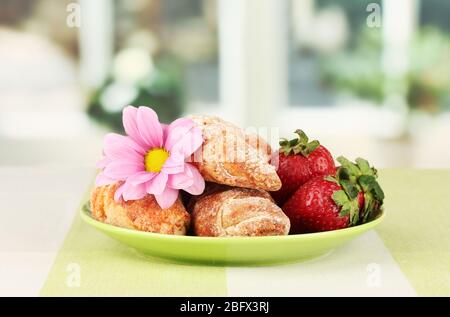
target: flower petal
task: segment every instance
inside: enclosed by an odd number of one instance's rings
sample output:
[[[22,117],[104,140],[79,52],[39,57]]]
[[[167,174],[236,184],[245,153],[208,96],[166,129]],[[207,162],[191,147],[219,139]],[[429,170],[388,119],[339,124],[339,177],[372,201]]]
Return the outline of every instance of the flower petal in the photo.
[[[161,123],[162,128],[163,132],[163,140],[166,140],[168,133],[168,129],[169,125]]]
[[[165,144],[165,148],[172,152],[175,147],[180,149],[185,156],[187,157],[197,150],[203,142],[202,131],[195,124],[192,120],[185,118],[181,118],[176,120],[170,124],[168,129],[168,133]]]
[[[205,183],[204,179],[196,168],[192,165],[188,163],[185,164],[185,169],[190,171],[190,173],[192,173],[193,180],[193,184],[187,188],[183,188],[183,190],[193,195],[199,195],[204,192],[205,187]]]
[[[163,172],[167,174],[175,174],[183,172],[185,163],[184,160],[184,156],[177,152],[172,152],[167,160],[165,161],[163,166],[162,171]]]
[[[114,158],[119,158],[131,156],[136,158],[136,154],[143,155],[146,153],[147,149],[143,147],[137,143],[130,137],[124,136],[114,133],[108,133],[104,138],[104,147],[103,151],[105,155]]]
[[[148,146],[153,147],[161,147],[163,144],[163,129],[159,121],[156,113],[153,109],[146,107],[139,107],[137,111],[137,126],[140,134],[142,138]]]
[[[194,179],[191,171],[187,169],[186,170],[186,171],[182,173],[177,174],[169,175],[169,177],[167,185],[172,188],[175,189],[181,189],[188,188],[193,185],[194,181]]]
[[[131,184],[132,186],[136,186],[147,182],[154,178],[157,174],[158,173],[153,173],[145,171],[141,171],[143,172],[139,172],[127,178],[127,183]]]
[[[123,191],[124,191],[126,187],[126,183],[123,183],[122,185],[117,188],[114,194],[114,199],[117,203],[118,202],[121,200]]]
[[[132,200],[137,200],[142,198],[146,195],[147,195],[145,188],[145,184],[140,184],[136,186],[132,185],[127,182],[122,194],[122,196],[125,201]]]
[[[189,157],[191,155],[201,147],[204,141],[203,137],[202,132],[198,127],[195,127],[190,131],[189,135],[185,136],[185,137],[182,142],[183,142],[182,150],[185,156],[185,157]],[[180,142],[176,143],[179,144]],[[179,145],[174,145],[177,146]]]
[[[202,144],[204,142],[201,130],[189,119],[178,119],[172,123],[169,127],[168,135],[164,146],[171,152],[178,151],[184,155],[184,157],[188,157],[198,149]]]
[[[112,159],[106,156],[103,156],[102,159],[97,162],[96,165],[97,168],[101,169],[105,168],[108,164],[112,162]]]
[[[123,111],[122,118],[124,129],[127,135],[131,138],[138,144],[141,146],[145,147],[146,143],[142,138],[138,128],[137,121],[137,108],[132,106],[126,106]]]
[[[150,194],[157,195],[161,194],[164,190],[166,187],[167,182],[168,178],[168,175],[164,173],[158,173],[153,179],[146,183],[146,192]]]
[[[143,163],[141,164],[130,163],[130,162],[118,160],[111,163],[106,166],[103,172],[107,177],[117,180],[126,180],[128,177],[133,175],[144,170],[144,166]]]
[[[97,187],[111,184],[116,182],[117,181],[104,175],[105,174],[101,172],[96,176],[95,185]]]
[[[178,197],[179,192],[177,189],[173,189],[168,187],[166,187],[164,191],[160,194],[154,196],[157,202],[162,209],[166,209],[171,207],[174,204]]]
[[[165,148],[170,151],[173,145],[175,144],[194,127],[195,123],[191,120],[187,118],[179,118],[171,123],[168,127],[167,132],[167,137],[165,143]]]

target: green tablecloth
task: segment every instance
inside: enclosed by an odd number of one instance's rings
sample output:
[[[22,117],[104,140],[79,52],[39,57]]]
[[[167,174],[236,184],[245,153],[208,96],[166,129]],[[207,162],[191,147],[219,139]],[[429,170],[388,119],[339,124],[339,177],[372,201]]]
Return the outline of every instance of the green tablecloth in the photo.
[[[196,266],[166,262],[161,260],[147,258],[101,234],[83,223],[77,215],[64,243],[59,252],[41,291],[42,296],[115,295],[178,296],[223,296],[230,295],[230,275],[232,271],[222,267]],[[386,219],[376,231],[399,269],[399,274],[403,274],[418,295],[450,295],[450,170],[381,170],[380,181],[386,194]],[[337,264],[335,268],[331,265],[327,266],[328,274],[335,274],[337,279],[346,277],[340,275],[349,273]],[[275,269],[277,274],[291,274],[292,266],[280,266]],[[319,259],[312,263],[308,263],[309,267],[321,264]],[[80,279],[76,284],[70,282],[74,275]],[[259,278],[263,284],[265,277],[262,270]],[[308,287],[299,281],[298,288]],[[353,244],[346,251],[351,253]],[[316,281],[322,285],[327,281]],[[346,285],[342,285],[344,296]],[[333,260],[331,253],[329,262]],[[300,263],[298,269],[303,269]],[[241,283],[246,283],[244,278]],[[255,269],[254,273],[260,272]]]
[[[387,195],[386,202],[386,210],[389,215],[377,231],[387,247],[419,295],[450,295],[450,170],[387,170],[380,173],[382,185]]]

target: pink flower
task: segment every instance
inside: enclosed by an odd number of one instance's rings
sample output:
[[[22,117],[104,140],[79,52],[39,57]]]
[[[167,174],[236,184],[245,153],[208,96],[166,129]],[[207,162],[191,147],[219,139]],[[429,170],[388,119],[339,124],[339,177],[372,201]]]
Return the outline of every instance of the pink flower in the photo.
[[[127,106],[123,111],[123,124],[127,136],[111,133],[106,135],[104,141],[103,158],[96,165],[103,170],[96,178],[96,187],[122,181],[122,185],[115,192],[114,200],[138,200],[149,194],[153,194],[161,208],[166,209],[173,205],[177,198],[180,189],[195,195],[201,194],[205,186],[204,180],[196,168],[186,161],[203,143],[202,133],[192,120],[184,118],[177,119],[168,126],[160,123],[157,114],[151,108]]]

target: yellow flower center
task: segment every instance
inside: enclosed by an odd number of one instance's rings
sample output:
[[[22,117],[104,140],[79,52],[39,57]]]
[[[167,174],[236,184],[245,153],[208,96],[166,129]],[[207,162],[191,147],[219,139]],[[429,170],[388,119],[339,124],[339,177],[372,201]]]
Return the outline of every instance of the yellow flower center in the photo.
[[[162,148],[153,148],[145,155],[145,159],[144,160],[147,173],[148,172],[160,172],[165,162],[170,155],[170,153],[164,149]]]

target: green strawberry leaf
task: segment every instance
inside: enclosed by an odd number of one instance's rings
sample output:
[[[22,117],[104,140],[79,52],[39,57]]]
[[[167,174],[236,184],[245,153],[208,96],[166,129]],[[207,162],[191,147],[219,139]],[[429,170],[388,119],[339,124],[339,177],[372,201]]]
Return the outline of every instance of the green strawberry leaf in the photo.
[[[358,223],[359,219],[359,207],[358,200],[356,199],[351,201],[350,218],[350,223],[351,225],[355,225]]]
[[[306,149],[305,149],[308,154],[312,153],[316,148],[320,146],[320,144],[317,140],[313,140],[315,141],[312,141],[306,144]]]
[[[295,131],[295,135],[296,134],[299,136],[298,141],[299,139],[299,143],[303,144],[307,144],[309,140],[309,139],[304,131],[300,129],[298,129]]]
[[[361,174],[366,175],[374,175],[374,171],[373,170],[370,166],[367,160],[360,158],[358,158],[354,161],[356,161],[357,165],[360,170]]]
[[[301,147],[297,146],[295,147],[293,147],[292,150],[295,155],[296,155],[302,152],[303,150]]]
[[[350,222],[352,226],[354,226],[358,224],[359,218],[359,214],[358,212],[354,212],[350,217]]]
[[[365,192],[371,191],[373,187],[376,182],[376,181],[374,177],[375,176],[363,175],[358,178],[358,182],[359,184]]]
[[[350,225],[356,225],[359,219],[359,210],[357,201],[349,201],[343,205],[339,214],[340,217],[344,217],[348,215],[349,215],[349,221]]]
[[[346,193],[351,200],[357,198],[359,191],[359,189],[349,180],[341,180],[340,183]]]
[[[375,198],[381,202],[383,202],[383,201],[385,197],[384,193],[379,184],[375,181],[372,186],[373,186],[373,191]]]
[[[291,140],[284,139],[280,139],[279,146],[280,144],[280,151],[286,155],[290,155],[292,153],[295,155],[300,154],[306,157],[318,147],[321,144],[316,140],[309,142],[309,139],[306,134],[301,130],[299,129],[294,132],[299,136]]]
[[[335,183],[339,185],[339,183],[337,179],[335,177],[328,175],[329,176],[325,176],[324,179],[324,180],[329,181]]]
[[[342,180],[349,180],[350,178],[350,176],[348,170],[344,167],[340,166],[336,174],[336,176],[339,181]]]
[[[295,146],[299,143],[297,139],[293,139],[289,141],[289,145],[293,147],[294,146]]]
[[[376,170],[373,166],[372,169],[375,179],[376,178],[378,177],[378,173],[377,168]]]
[[[279,142],[279,145],[282,147],[286,147],[284,146],[288,145],[289,141],[287,139],[283,138],[281,138]]]
[[[363,215],[362,223],[364,223],[368,221],[372,218],[374,211],[376,211],[376,208],[377,202],[374,198],[372,194],[373,193],[367,192],[369,193],[365,193],[364,198],[365,196],[365,203]]]
[[[349,202],[347,203],[343,206],[342,206],[341,210],[339,214],[339,218],[340,216],[341,218],[347,216],[349,213],[350,215],[351,207],[351,203]]]
[[[343,206],[350,202],[350,201],[346,193],[342,190],[338,190],[333,193],[332,197],[337,206]]]
[[[374,218],[382,207],[383,201],[385,196],[383,191],[377,181],[377,170],[371,166],[365,159],[357,158],[355,163],[350,162],[349,160],[342,156],[336,159],[341,165],[337,170],[335,178],[341,187],[347,197],[348,201],[346,202],[342,193],[336,194],[336,200],[333,194],[333,199],[335,199],[336,204],[341,206],[341,210],[339,214],[344,216],[349,214],[349,225],[355,225],[369,221]],[[360,215],[358,196],[360,192],[364,193],[365,202]]]
[[[337,161],[344,167],[348,170],[350,176],[359,176],[361,173],[358,167],[343,156],[341,156],[337,158]]]
[[[369,192],[369,191],[373,192],[376,199],[380,201],[384,201],[384,193],[379,184],[376,180],[374,176],[371,176],[363,175],[358,178],[358,182],[365,192]]]

